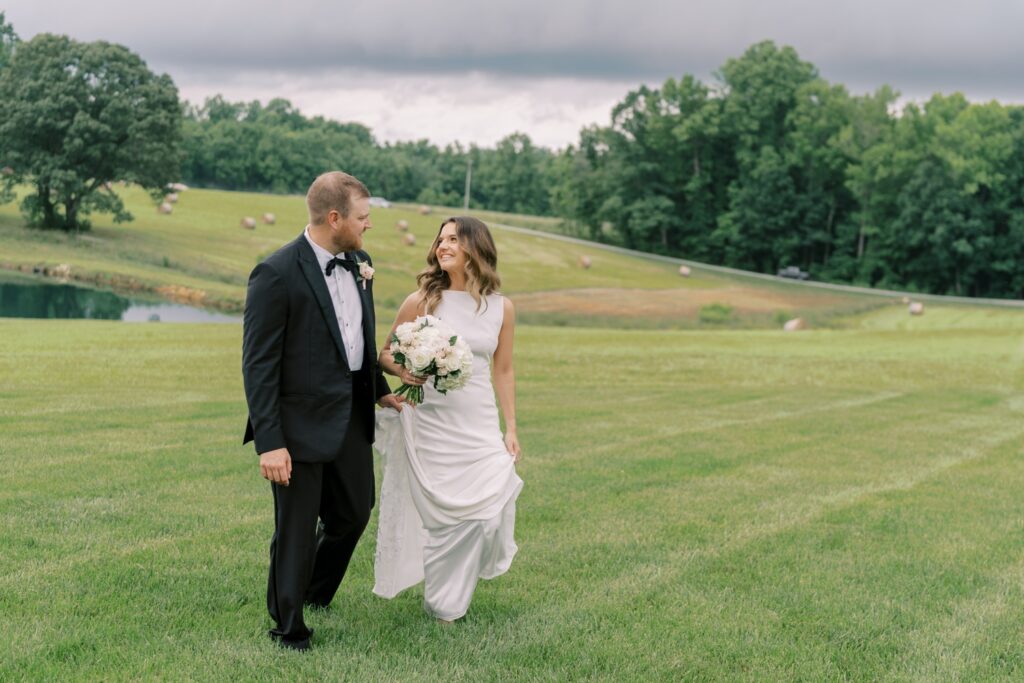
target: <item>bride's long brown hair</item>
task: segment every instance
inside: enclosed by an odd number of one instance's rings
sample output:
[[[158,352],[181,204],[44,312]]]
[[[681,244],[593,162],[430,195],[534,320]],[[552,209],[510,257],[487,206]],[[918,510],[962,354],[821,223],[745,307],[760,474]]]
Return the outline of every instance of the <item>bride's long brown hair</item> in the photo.
[[[426,314],[434,311],[441,301],[442,292],[452,285],[447,273],[441,269],[436,253],[443,228],[450,223],[455,223],[458,243],[466,257],[466,290],[476,301],[478,311],[482,302],[486,308],[486,296],[498,291],[501,282],[497,270],[497,254],[495,244],[487,226],[481,220],[468,216],[457,216],[448,218],[442,222],[437,235],[431,245],[427,255],[427,267],[417,275],[417,281]]]

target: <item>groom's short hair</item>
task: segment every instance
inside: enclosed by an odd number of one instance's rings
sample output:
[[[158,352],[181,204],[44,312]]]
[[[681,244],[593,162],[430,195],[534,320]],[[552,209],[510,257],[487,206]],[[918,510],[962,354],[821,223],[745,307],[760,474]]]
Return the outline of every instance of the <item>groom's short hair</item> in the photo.
[[[306,196],[306,200],[310,223],[314,225],[320,225],[326,222],[328,213],[332,210],[337,210],[343,217],[348,218],[351,208],[352,198],[367,198],[371,195],[363,183],[353,176],[340,171],[334,171],[321,174],[315,179],[309,188]]]

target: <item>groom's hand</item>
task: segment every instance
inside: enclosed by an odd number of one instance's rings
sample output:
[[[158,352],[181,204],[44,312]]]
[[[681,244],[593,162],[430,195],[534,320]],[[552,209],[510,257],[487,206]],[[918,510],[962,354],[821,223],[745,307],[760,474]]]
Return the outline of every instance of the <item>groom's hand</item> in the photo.
[[[260,470],[262,476],[270,481],[286,486],[289,484],[292,468],[292,462],[287,448],[282,448],[260,454]]]
[[[378,404],[383,408],[392,408],[399,412],[401,412],[405,399],[394,394],[387,394],[378,399]]]

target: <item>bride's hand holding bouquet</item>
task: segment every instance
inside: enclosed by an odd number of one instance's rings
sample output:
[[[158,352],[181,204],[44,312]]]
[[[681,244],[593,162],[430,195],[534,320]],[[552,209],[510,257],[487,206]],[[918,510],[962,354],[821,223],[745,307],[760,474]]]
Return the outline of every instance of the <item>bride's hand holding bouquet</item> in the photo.
[[[472,365],[472,352],[467,343],[443,325],[437,318],[428,315],[418,317],[413,321],[398,326],[390,338],[390,349],[393,359],[401,368],[399,376],[403,383],[395,393],[406,397],[409,403],[415,405],[422,403],[424,397],[423,385],[433,377],[433,386],[441,394],[461,388],[469,381]]]

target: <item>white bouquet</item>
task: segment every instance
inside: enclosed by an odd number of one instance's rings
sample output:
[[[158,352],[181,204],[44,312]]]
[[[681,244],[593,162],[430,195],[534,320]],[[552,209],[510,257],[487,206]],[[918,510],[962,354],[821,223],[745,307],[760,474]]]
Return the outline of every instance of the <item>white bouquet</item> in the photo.
[[[414,321],[399,325],[390,338],[390,350],[395,361],[413,373],[425,377],[433,377],[433,386],[441,394],[464,387],[471,375],[473,353],[467,343],[460,337],[442,325],[437,318],[428,315],[419,317]],[[405,396],[411,404],[420,404],[423,400],[423,387],[404,384],[394,393]]]

